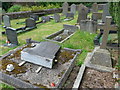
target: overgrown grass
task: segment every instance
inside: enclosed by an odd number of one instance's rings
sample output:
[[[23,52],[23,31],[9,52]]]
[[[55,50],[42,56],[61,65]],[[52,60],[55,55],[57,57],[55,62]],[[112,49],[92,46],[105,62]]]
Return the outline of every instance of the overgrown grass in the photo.
[[[15,90],[14,87],[11,86],[3,83],[0,83],[0,90]]]

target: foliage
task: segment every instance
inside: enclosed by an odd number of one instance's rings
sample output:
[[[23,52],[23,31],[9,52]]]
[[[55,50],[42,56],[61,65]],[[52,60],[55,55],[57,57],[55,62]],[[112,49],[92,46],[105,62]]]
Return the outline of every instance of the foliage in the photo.
[[[8,9],[8,12],[17,12],[21,10],[19,9],[23,6],[19,5],[14,5]]]
[[[8,85],[3,83],[0,83],[0,90],[2,87],[2,90],[5,90],[3,89],[8,90],[14,90],[14,87]]]

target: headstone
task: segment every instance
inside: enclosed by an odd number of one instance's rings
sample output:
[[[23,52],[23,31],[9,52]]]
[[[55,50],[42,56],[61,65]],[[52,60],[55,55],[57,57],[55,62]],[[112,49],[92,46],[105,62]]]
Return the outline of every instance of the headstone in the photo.
[[[90,62],[93,64],[100,65],[101,66],[112,67],[111,57],[110,56],[110,52],[108,50],[102,49],[97,49],[94,53],[92,58]]]
[[[48,16],[42,16],[41,19],[43,22],[47,22],[50,21],[50,17]]]
[[[29,18],[33,18],[36,22],[37,21],[39,20],[39,16],[34,14],[33,14],[29,16],[31,17]]]
[[[87,7],[82,4],[80,4],[78,10],[78,16],[77,23],[80,23],[81,20],[86,20],[87,19],[88,9]]]
[[[52,68],[54,60],[58,51],[59,51],[60,47],[60,46],[54,43],[45,41],[46,42],[42,42],[36,45],[35,47],[31,48],[26,48],[22,51],[21,52],[21,59],[35,64],[43,66],[48,68]]]
[[[69,6],[67,2],[64,2],[62,6],[63,12],[62,10],[63,15],[66,15],[68,12],[68,8]]]
[[[25,23],[26,21],[26,27],[30,28],[28,27],[32,28],[30,27],[36,27],[36,23],[34,19],[32,18],[28,18],[30,19],[26,19]]]
[[[18,41],[17,36],[16,29],[15,29],[8,27],[7,26],[6,31],[7,39],[10,43],[14,45],[18,45]]]
[[[70,13],[74,13],[75,16],[76,13],[76,5],[74,4],[71,5]]]
[[[78,29],[76,26],[72,25],[68,25],[64,24],[63,27],[65,30],[73,30],[74,31]]]
[[[54,17],[55,22],[60,22],[60,15],[56,13],[55,12]]]
[[[97,29],[97,22],[92,20],[81,20],[80,25],[80,30],[87,31],[91,33],[96,33]]]
[[[102,19],[102,13],[98,12],[93,12],[92,15],[92,20],[97,21],[98,19]]]
[[[66,18],[70,19],[68,18],[73,19],[74,19],[74,13],[68,13],[66,14]]]
[[[102,22],[105,22],[106,18],[106,16],[110,16],[109,9],[109,4],[108,2],[105,6],[104,4],[103,11],[102,18]]]
[[[3,20],[5,28],[6,27],[11,27],[10,18],[8,15],[4,15],[6,16],[3,16]]]
[[[112,17],[110,16],[106,16],[106,18],[105,23],[99,23],[97,27],[99,29],[100,29],[104,30],[102,40],[102,44],[100,46],[101,49],[106,49],[107,45],[108,35],[110,30],[117,30],[117,26],[115,24],[111,25]]]
[[[2,8],[0,8],[0,24],[1,26],[2,18]]]
[[[98,12],[98,4],[96,3],[95,2],[92,6],[92,12]]]

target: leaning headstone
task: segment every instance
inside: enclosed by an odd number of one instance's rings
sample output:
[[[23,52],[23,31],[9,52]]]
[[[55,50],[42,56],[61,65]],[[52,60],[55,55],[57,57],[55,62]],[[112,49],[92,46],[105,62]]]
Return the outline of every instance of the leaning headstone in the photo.
[[[81,20],[80,23],[80,30],[87,31],[91,33],[96,33],[97,29],[97,22],[92,20]]]
[[[50,17],[48,16],[42,16],[41,19],[43,22],[47,22],[50,21]]]
[[[81,20],[86,20],[87,19],[88,9],[87,7],[82,4],[80,4],[78,10],[78,16],[77,23],[80,23]]]
[[[11,27],[10,18],[8,15],[4,15],[6,16],[3,16],[3,20],[5,28],[6,27]]]
[[[63,15],[66,15],[68,12],[68,8],[69,6],[67,2],[64,2],[62,6],[63,12],[62,10]]]
[[[26,19],[25,23],[26,21],[26,27],[31,28],[36,27],[36,23],[34,19],[32,18],[28,18],[30,19]]]
[[[42,42],[38,44],[33,48],[26,48],[22,51],[21,52],[21,59],[35,64],[43,66],[48,68],[52,68],[54,61],[55,58],[58,51],[59,51],[60,47],[60,46],[54,43],[45,41],[46,42]]]
[[[37,21],[39,20],[39,16],[34,14],[33,14],[29,16],[31,17],[29,18],[33,18],[36,22]]]
[[[92,6],[92,12],[98,12],[98,4],[96,3],[95,2]]]
[[[17,46],[18,45],[18,41],[17,36],[16,29],[15,29],[8,27],[6,29],[6,33],[7,39],[12,45],[13,46]]]
[[[75,16],[76,13],[76,5],[74,4],[72,4],[70,10],[71,13],[74,13]]]
[[[104,4],[103,11],[102,18],[102,22],[105,22],[106,18],[106,16],[110,16],[109,9],[109,4],[108,2],[105,6]]]
[[[55,12],[54,17],[55,22],[60,22],[60,15],[56,13]]]

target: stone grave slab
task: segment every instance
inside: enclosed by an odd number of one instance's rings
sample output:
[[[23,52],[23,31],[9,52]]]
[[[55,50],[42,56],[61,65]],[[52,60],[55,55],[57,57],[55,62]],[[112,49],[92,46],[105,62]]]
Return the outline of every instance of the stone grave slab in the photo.
[[[7,40],[11,43],[9,44],[3,44],[6,46],[13,47],[18,45],[18,41],[17,36],[16,29],[15,29],[8,27],[6,29]]]
[[[110,52],[107,50],[103,49],[99,49],[95,51],[93,56],[90,62],[93,64],[95,64],[108,67],[112,67],[112,63],[110,55]]]
[[[82,4],[81,3],[78,7],[78,16],[77,23],[80,23],[81,20],[86,20],[87,19],[88,9],[87,7]]]
[[[10,18],[8,15],[4,15],[3,18],[4,26],[7,27],[11,27]]]
[[[80,23],[80,30],[87,31],[91,33],[96,33],[97,29],[97,22],[92,20],[81,20]]]
[[[35,14],[30,15],[30,18],[32,18],[36,21],[39,21],[39,16]]]
[[[53,62],[53,61],[55,58],[56,53],[57,53],[60,48],[60,46],[54,43],[45,41],[46,42],[42,42],[38,44],[33,48],[29,48],[25,49],[22,51],[21,52],[21,59],[22,59],[29,62],[43,66],[48,68],[52,68]]]
[[[76,13],[76,5],[74,4],[72,4],[70,9],[70,13],[74,13],[75,16]]]
[[[67,2],[64,2],[62,6],[63,12],[62,10],[63,15],[66,15],[68,12],[68,8],[69,6]]]
[[[55,12],[54,17],[55,22],[60,22],[60,15],[56,13]]]

